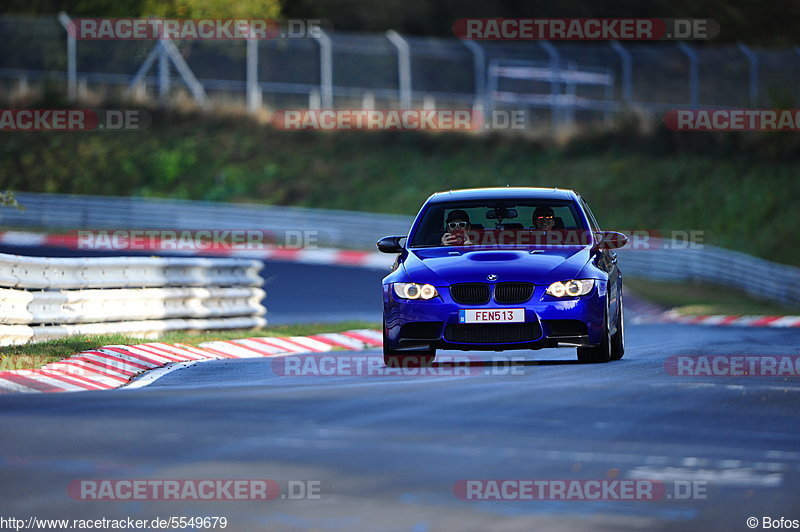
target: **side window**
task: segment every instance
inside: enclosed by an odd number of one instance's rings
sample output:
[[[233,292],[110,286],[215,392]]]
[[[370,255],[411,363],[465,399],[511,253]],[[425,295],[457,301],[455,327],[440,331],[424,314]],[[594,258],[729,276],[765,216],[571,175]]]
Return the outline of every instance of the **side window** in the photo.
[[[601,230],[591,210],[586,202],[581,197],[581,203],[589,218],[590,223],[593,231],[599,231]]]

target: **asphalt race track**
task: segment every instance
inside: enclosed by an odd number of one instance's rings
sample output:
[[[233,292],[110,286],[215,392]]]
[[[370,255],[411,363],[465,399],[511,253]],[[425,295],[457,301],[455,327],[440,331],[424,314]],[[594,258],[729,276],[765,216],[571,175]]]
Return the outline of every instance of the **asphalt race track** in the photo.
[[[629,311],[625,359],[602,365],[578,365],[573,349],[468,354],[479,359],[465,375],[426,375],[284,376],[273,358],[202,362],[167,374],[146,387],[116,391],[0,396],[0,497],[6,516],[79,519],[226,516],[229,530],[477,530],[747,530],[747,517],[800,519],[800,389],[798,377],[675,377],[665,371],[665,359],[675,355],[797,355],[800,336],[795,330],[634,323]],[[67,495],[70,482],[82,479],[274,479],[282,486],[290,480],[319,481],[320,498],[245,501],[81,501]],[[287,318],[379,312],[375,271],[344,269],[335,274],[327,266],[267,265],[264,275],[277,277],[267,299],[276,317],[280,308]],[[663,482],[666,492],[660,500],[543,500],[465,501],[454,495],[454,486],[467,479],[609,480],[646,479]],[[376,350],[335,354],[351,358],[380,356]],[[526,361],[510,365],[492,358],[522,356]],[[691,494],[676,488],[694,483]]]

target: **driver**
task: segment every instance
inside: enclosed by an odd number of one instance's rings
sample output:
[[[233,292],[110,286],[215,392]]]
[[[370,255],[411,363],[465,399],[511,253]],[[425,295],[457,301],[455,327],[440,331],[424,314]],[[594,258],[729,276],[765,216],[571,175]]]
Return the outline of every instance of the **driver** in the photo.
[[[448,215],[445,224],[445,233],[442,238],[443,245],[470,245],[472,244],[466,232],[471,229],[471,225],[468,213],[463,210],[453,210]]]
[[[535,230],[546,231],[554,230],[555,221],[553,208],[547,207],[537,207],[532,216],[533,226]]]

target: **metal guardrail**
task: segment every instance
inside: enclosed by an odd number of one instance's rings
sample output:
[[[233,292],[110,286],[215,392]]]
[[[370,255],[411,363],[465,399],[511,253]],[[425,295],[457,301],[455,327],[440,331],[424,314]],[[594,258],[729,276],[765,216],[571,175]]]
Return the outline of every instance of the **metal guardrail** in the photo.
[[[37,227],[48,229],[119,228],[188,229],[246,229],[280,231],[318,231],[318,246],[374,250],[374,243],[382,236],[407,234],[413,217],[368,213],[274,206],[240,205],[174,200],[20,193],[15,196],[27,210],[21,212],[8,208],[0,209],[0,226]],[[698,249],[664,249],[670,246],[652,246],[648,249],[618,249],[622,271],[627,275],[657,280],[710,282],[736,288],[755,297],[795,305],[800,304],[800,268],[776,263],[742,253],[708,245]]]
[[[139,257],[63,258],[34,257],[0,254],[0,286],[24,289],[66,289],[189,286],[260,286],[264,280],[257,274],[262,266],[259,261],[237,258],[173,258]]]
[[[179,200],[26,193],[16,193],[16,198],[26,210],[20,211],[10,208],[0,208],[0,226],[65,230],[95,229],[202,230],[238,230],[271,231],[279,235],[289,232],[295,235],[299,232],[311,237],[321,247],[340,247],[350,249],[374,249],[374,244],[380,237],[390,234],[406,234],[412,222],[412,217],[357,212],[246,204],[237,204]]]
[[[800,268],[768,261],[743,253],[707,245],[694,249],[618,249],[620,267],[623,274],[655,280],[674,281],[692,281],[709,282],[718,285],[729,286],[757,298],[792,305],[800,305]]]
[[[0,324],[73,324],[175,318],[204,318],[260,315],[265,312],[260,303],[266,293],[259,287],[171,287],[167,288],[34,291],[0,288]]]
[[[0,254],[0,346],[56,338],[77,334],[123,333],[152,334],[165,330],[255,327],[264,325],[266,321],[262,316],[266,311],[261,302],[265,294],[261,287],[263,279],[258,275],[263,263],[253,260],[230,258],[150,258],[142,257],[80,258],[47,258]]]

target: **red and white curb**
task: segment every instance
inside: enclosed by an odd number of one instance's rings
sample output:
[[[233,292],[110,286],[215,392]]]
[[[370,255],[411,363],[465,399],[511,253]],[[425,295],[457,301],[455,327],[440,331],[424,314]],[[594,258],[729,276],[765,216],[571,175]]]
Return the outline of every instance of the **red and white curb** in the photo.
[[[129,385],[133,379],[147,372],[173,364],[221,359],[253,358],[302,353],[326,352],[335,349],[360,350],[382,346],[382,334],[380,330],[358,329],[337,333],[325,333],[307,336],[275,337],[257,337],[234,340],[205,342],[196,347],[178,343],[170,344],[155,342],[132,345],[112,345],[82,352],[63,360],[48,364],[36,370],[18,370],[0,371],[0,393],[15,393],[58,392],[113,389]]]
[[[176,249],[175,243],[162,243],[155,239],[152,245],[138,247],[133,251],[152,253],[162,252],[187,256],[214,256],[246,258],[275,261],[346,266],[355,266],[383,270],[388,270],[395,259],[394,255],[389,255],[375,251],[365,251],[330,248],[298,248],[266,247],[257,250],[237,249],[226,246],[191,249]],[[13,231],[0,232],[0,244],[33,247],[50,247],[74,250],[91,251],[95,250],[108,251],[108,248],[84,248],[79,246],[77,236]],[[131,251],[123,249],[119,251]]]
[[[655,314],[638,315],[632,319],[633,323],[641,324],[650,323],[677,323],[693,325],[741,327],[756,327],[789,328],[800,327],[800,316],[789,315],[785,316],[743,315],[682,315],[674,310]]]
[[[723,326],[754,327],[774,327],[779,328],[800,327],[800,316],[773,316],[751,315],[681,315],[673,311],[668,311],[662,315],[662,320],[668,322],[673,322],[698,325]]]

